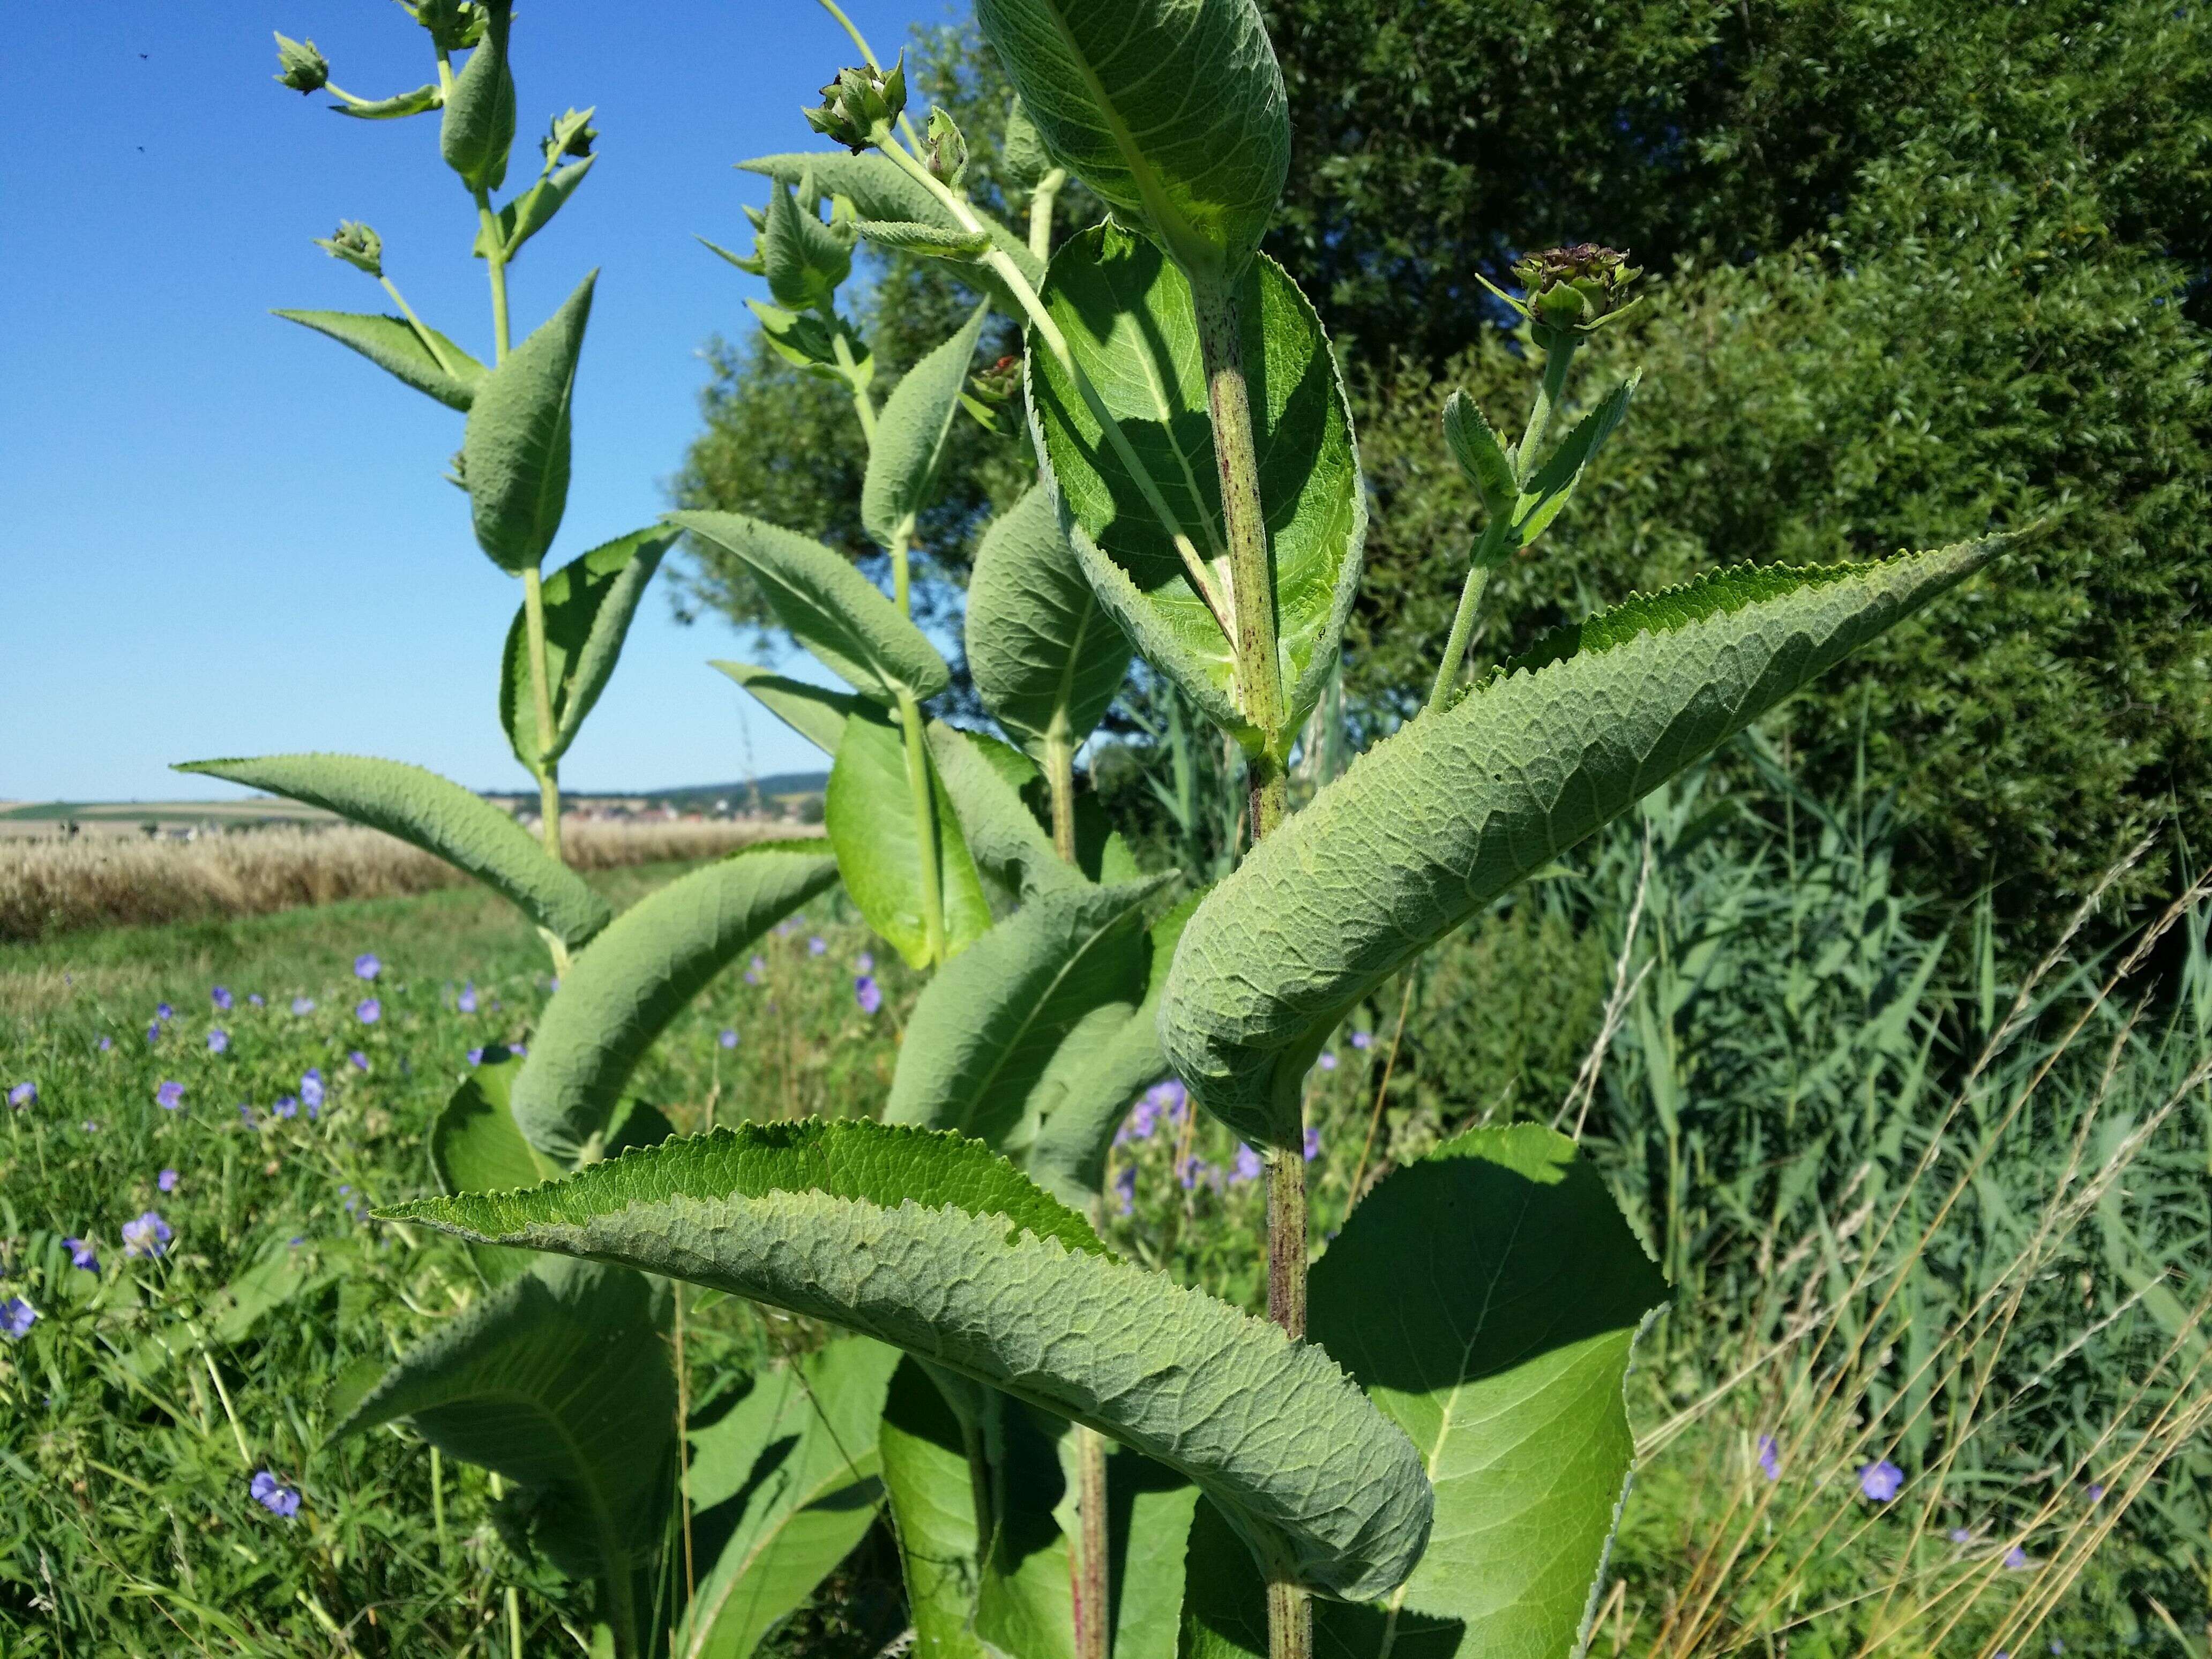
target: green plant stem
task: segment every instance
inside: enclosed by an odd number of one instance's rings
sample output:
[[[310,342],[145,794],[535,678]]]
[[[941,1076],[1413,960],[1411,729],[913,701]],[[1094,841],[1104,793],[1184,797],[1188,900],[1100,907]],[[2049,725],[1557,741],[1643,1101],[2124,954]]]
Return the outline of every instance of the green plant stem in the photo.
[[[504,1602],[509,1636],[510,1659],[524,1659],[518,1590],[511,1585],[505,1589]]]
[[[1160,489],[1116,420],[1073,356],[1063,334],[1021,270],[1004,251],[994,246],[981,258],[1019,304],[1042,344],[1075,387],[1179,554],[1186,575],[1226,636],[1233,637],[1229,599],[1212,580],[1197,547],[1180,525]],[[988,234],[965,199],[951,191],[881,129],[875,139],[883,154],[939,199],[965,231]]]
[[[872,399],[857,378],[857,364],[852,355],[849,344],[839,325],[833,309],[826,306],[823,309],[830,329],[835,354],[841,371],[846,379],[855,412],[866,445],[872,449],[876,426],[876,413]]]
[[[935,815],[934,793],[927,760],[924,725],[919,705],[911,694],[902,690],[898,696],[898,708],[904,741],[905,760],[919,854],[926,949],[931,964],[941,963],[946,957],[946,941]]]
[[[1540,453],[1559,404],[1563,400],[1568,374],[1580,339],[1571,332],[1561,332],[1547,349],[1536,398],[1515,459],[1516,482],[1524,487],[1534,472]]]
[[[511,349],[511,331],[504,252],[500,247],[497,220],[491,207],[488,192],[477,191],[475,194],[482,233],[489,250],[486,258],[492,305],[495,341],[495,367],[504,362]]]
[[[445,1502],[441,1452],[434,1444],[430,1447],[430,1465],[434,1533],[441,1563],[444,1562],[450,1551]]]
[[[1478,542],[1425,707],[1429,711],[1439,708],[1459,676],[1492,570],[1503,560],[1510,530],[1504,514],[1493,515]]]
[[[532,685],[540,757],[533,768],[540,785],[543,841],[550,855],[556,861],[562,860],[561,812],[557,761],[549,757],[555,744],[556,727],[552,708],[541,574],[533,566],[522,572],[526,640]]]
[[[1048,260],[1051,250],[1054,216],[1057,195],[1066,179],[1065,169],[1053,167],[1042,175],[1032,190],[1029,212],[1028,240],[1030,252],[1041,263]]]
[[[380,274],[378,281],[401,311],[420,342],[443,371],[450,375],[455,373],[454,366],[448,359],[438,342],[436,336],[424,325],[389,276]]]
[[[1079,865],[1075,831],[1073,762],[1074,746],[1066,730],[1064,714],[1056,713],[1046,736],[1046,775],[1050,799],[1054,845],[1060,859],[1072,866]]]
[[[915,532],[916,516],[910,513],[902,517],[895,526],[888,550],[891,562],[895,601],[902,614],[910,615],[910,551]]]

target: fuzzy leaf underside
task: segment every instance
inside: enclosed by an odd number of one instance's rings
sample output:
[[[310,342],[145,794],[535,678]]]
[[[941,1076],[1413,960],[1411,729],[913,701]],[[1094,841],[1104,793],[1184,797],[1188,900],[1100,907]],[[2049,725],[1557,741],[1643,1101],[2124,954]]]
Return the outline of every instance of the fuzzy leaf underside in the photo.
[[[401,317],[284,308],[271,313],[318,331],[349,348],[411,387],[462,413],[468,412],[477,389],[489,371],[485,366],[435,330],[428,331],[446,358],[442,364],[410,323]]]
[[[1309,1335],[1340,1361],[1419,1449],[1434,1482],[1437,1513],[1428,1548],[1411,1577],[1376,1606],[1316,1608],[1316,1653],[1346,1658],[1574,1653],[1595,1601],[1633,1455],[1623,1394],[1633,1344],[1668,1291],[1595,1172],[1567,1139],[1537,1124],[1463,1133],[1385,1179],[1352,1212],[1311,1275]],[[1234,1550],[1215,1547],[1187,1603],[1190,1659],[1266,1654],[1264,1586]]]
[[[516,91],[507,57],[510,5],[504,0],[495,0],[487,9],[487,27],[455,77],[441,117],[440,140],[441,157],[473,190],[496,191],[503,183],[516,124]]]
[[[847,721],[859,704],[855,696],[787,678],[767,668],[733,660],[714,659],[708,665],[732,678],[783,723],[833,757]]]
[[[211,775],[325,808],[356,823],[384,831],[442,859],[505,896],[531,919],[574,948],[592,939],[609,921],[611,908],[574,872],[558,863],[508,813],[459,785],[411,764],[373,757],[312,753],[180,763],[174,770]]]
[[[1321,1352],[1214,1298],[1106,1255],[1080,1219],[972,1140],[854,1120],[833,1124],[753,1125],[631,1153],[527,1193],[418,1200],[386,1213],[486,1241],[618,1262],[707,1285],[878,1338],[932,1364],[1094,1427],[1181,1471],[1209,1492],[1271,1568],[1324,1594],[1370,1598],[1409,1572],[1427,1537],[1431,1498],[1414,1449]]]
[[[617,665],[635,609],[667,549],[682,533],[673,526],[661,526],[635,532],[593,549],[544,580],[543,596],[547,661],[556,733],[546,759],[558,759],[570,746]],[[517,609],[504,646],[500,713],[512,750],[523,766],[534,771],[538,746],[536,705],[529,665],[526,611]]]
[[[1164,878],[1111,888],[1079,885],[1040,897],[993,928],[925,987],[908,1022],[883,1120],[889,1122],[957,1131],[1005,1152],[1023,1151],[1034,1140],[1043,1104],[1034,1097],[1065,1040],[1094,1012],[1108,1005],[1132,1006],[1142,994],[1146,967],[1142,907]]]
[[[1042,895],[1084,884],[1083,875],[1060,858],[1050,839],[1024,802],[1018,787],[1001,769],[1002,758],[1019,759],[1018,753],[987,737],[932,720],[926,731],[933,760],[959,823],[962,834],[979,868],[1027,904]]]
[[[476,388],[461,450],[477,540],[486,555],[512,575],[537,568],[550,548],[564,514],[571,463],[571,410],[574,383],[598,273],[588,274],[562,307],[521,343]]]
[[[975,860],[964,840],[959,819],[933,763],[925,764],[933,802],[932,848],[926,848],[916,817],[902,729],[872,706],[855,710],[843,727],[824,793],[824,823],[847,893],[869,925],[918,969],[930,965],[923,883],[924,860],[934,854],[947,956],[958,952],[990,928],[993,917]]]
[[[1739,568],[1603,614],[1548,641],[1448,709],[1424,714],[1374,748],[1249,856],[1194,915],[1176,957],[1160,1015],[1164,1051],[1198,1099],[1249,1140],[1289,1144],[1299,1083],[1327,1034],[1355,1001],[1474,912],[1744,727],[1842,657],[1978,569],[2001,550],[2002,537],[1870,564],[1809,572]]]
[[[1244,0],[978,0],[975,17],[1048,152],[1130,222],[1146,226],[1195,278],[1234,282],[1259,243],[1276,210],[1288,166],[1290,136],[1285,86],[1258,7]]]
[[[534,1185],[558,1172],[558,1166],[541,1158],[524,1139],[511,1114],[511,1086],[522,1061],[501,1051],[496,1060],[488,1052],[483,1063],[465,1076],[432,1124],[428,1142],[430,1161],[441,1192],[495,1191]],[[471,1255],[488,1284],[502,1285],[528,1270],[533,1262],[529,1253],[472,1244]]]
[[[994,717],[1041,765],[1054,733],[1073,750],[1088,738],[1121,687],[1132,655],[1127,637],[1100,605],[1061,528],[1051,488],[1040,483],[994,523],[982,538],[969,585],[964,640],[976,688]]]
[[[692,511],[670,514],[670,521],[717,544],[743,562],[781,623],[822,662],[856,690],[888,706],[895,704],[902,689],[921,701],[937,696],[950,685],[950,670],[926,635],[848,561],[811,538],[736,513]]]
[[[1138,651],[1249,747],[1286,748],[1317,700],[1335,656],[1357,586],[1367,520],[1347,401],[1318,316],[1279,265],[1263,255],[1252,260],[1237,289],[1260,484],[1276,586],[1279,668],[1288,709],[1282,729],[1260,733],[1242,715],[1231,644],[1194,585],[1171,537],[1073,383],[1033,337],[1025,360],[1032,433],[1059,501],[1060,525],[1095,594]],[[1074,238],[1055,255],[1042,297],[1080,366],[1156,484],[1170,515],[1225,595],[1225,540],[1206,385],[1190,284],[1156,247],[1109,222]]]
[[[878,545],[889,550],[902,532],[912,537],[911,518],[926,504],[946,441],[960,409],[960,400],[988,309],[979,306],[955,335],[928,352],[900,380],[878,414],[864,477],[860,505],[863,526]]]
[[[541,1014],[525,1065],[514,1086],[513,1109],[517,1124],[533,1147],[563,1164],[574,1163],[592,1135],[605,1130],[632,1071],[653,1041],[718,971],[772,925],[830,887],[836,878],[836,862],[818,841],[750,847],[668,884],[623,913],[574,962]]]

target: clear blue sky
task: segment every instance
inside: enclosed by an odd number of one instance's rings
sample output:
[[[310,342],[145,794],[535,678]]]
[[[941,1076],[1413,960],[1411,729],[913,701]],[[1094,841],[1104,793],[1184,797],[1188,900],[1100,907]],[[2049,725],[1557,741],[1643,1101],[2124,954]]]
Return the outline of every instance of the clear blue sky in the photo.
[[[271,307],[386,311],[375,283],[312,246],[343,217],[366,220],[384,236],[386,269],[422,316],[489,359],[484,266],[466,257],[474,210],[436,155],[435,115],[380,125],[349,120],[276,84],[272,28],[316,41],[349,92],[383,96],[433,78],[426,38],[390,0],[285,0],[283,4],[106,0],[100,5],[21,8],[0,64],[10,137],[0,158],[0,799],[201,798],[228,787],[168,773],[172,760],[321,748],[410,759],[478,787],[526,785],[501,734],[493,699],[498,653],[520,590],[473,546],[465,497],[441,477],[463,420],[331,343],[266,314]],[[579,381],[574,486],[550,565],[654,519],[697,419],[703,341],[750,325],[742,299],[762,289],[690,240],[750,246],[739,205],[765,200],[764,183],[729,166],[752,154],[817,146],[799,112],[853,49],[811,0],[689,0],[656,6],[526,0],[514,36],[520,109],[515,173],[535,173],[537,137],[567,106],[598,106],[599,164],[558,221],[529,246],[512,276],[519,338],[594,264],[602,268]],[[817,755],[702,664],[737,647],[726,624],[678,625],[658,592],[642,606],[618,672],[564,766],[564,782],[586,790],[723,781],[744,775],[747,725],[759,774],[817,766]],[[878,51],[896,50],[911,21],[944,21],[943,0],[848,0]]]

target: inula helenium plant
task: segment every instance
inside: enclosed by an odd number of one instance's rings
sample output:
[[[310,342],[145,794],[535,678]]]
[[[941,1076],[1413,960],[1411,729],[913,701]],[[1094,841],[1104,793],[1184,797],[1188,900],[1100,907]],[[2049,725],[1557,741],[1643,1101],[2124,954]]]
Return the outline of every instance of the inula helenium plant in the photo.
[[[1571,1140],[1532,1124],[1466,1133],[1375,1185],[1322,1251],[1307,1236],[1303,1097],[1308,1070],[1347,1010],[1419,953],[1876,634],[1978,570],[1996,539],[1861,565],[1728,569],[1571,623],[1474,684],[1463,668],[1491,574],[1533,551],[1629,409],[1636,382],[1577,388],[1577,349],[1636,303],[1626,257],[1590,243],[1530,255],[1507,295],[1537,386],[1517,441],[1461,395],[1441,415],[1484,514],[1427,708],[1292,811],[1289,769],[1331,681],[1359,577],[1368,506],[1344,384],[1311,303],[1261,246],[1291,146],[1285,88],[1255,0],[977,0],[977,21],[1017,91],[1002,148],[1029,221],[1018,232],[969,198],[967,137],[860,39],[805,119],[835,146],[745,163],[774,181],[750,253],[714,250],[769,285],[754,313],[777,351],[848,396],[866,461],[859,517],[888,562],[890,593],[809,536],[735,513],[680,513],[544,572],[560,530],[592,276],[516,344],[505,273],[592,169],[591,111],[554,118],[535,174],[508,188],[518,114],[505,1],[420,0],[435,80],[385,100],[341,93],[313,46],[280,40],[283,82],[364,119],[434,116],[492,299],[489,362],[416,316],[386,270],[401,257],[353,222],[321,245],[382,286],[398,314],[286,312],[465,417],[453,466],[478,548],[521,586],[492,698],[517,758],[542,787],[542,842],[461,787],[397,761],[319,754],[198,763],[193,769],[316,803],[434,851],[510,897],[541,931],[561,980],[527,1050],[471,1073],[429,1135],[440,1196],[386,1213],[470,1240],[483,1293],[357,1402],[348,1430],[398,1421],[515,1486],[531,1545],[599,1590],[596,1653],[744,1656],[888,1511],[919,1653],[1051,1658],[1572,1654],[1584,1638],[1632,1456],[1622,1388],[1635,1341],[1668,1286]],[[615,666],[628,623],[663,553],[686,532],[725,550],[842,690],[734,661],[714,665],[830,757],[826,839],[754,848],[680,878],[617,917],[561,861],[558,764]],[[881,1113],[678,1135],[628,1079],[671,1018],[764,931],[835,884],[905,962],[927,975]],[[1108,1146],[1135,1097],[1169,1075],[1265,1157],[1267,1320],[1115,1255],[1097,1232]],[[1141,870],[1119,840],[1080,832],[1076,763],[1139,656],[1232,740],[1249,778],[1249,853],[1210,890]],[[984,537],[966,605],[973,680],[1005,740],[932,717],[953,675],[909,610],[909,564],[957,422],[1003,422],[1019,393],[1037,477]],[[688,1283],[846,1330],[687,1440],[669,1344]],[[839,307],[859,243],[954,262],[977,298],[966,323],[879,396],[872,346]],[[1022,331],[1023,356],[979,374],[978,349],[994,309]],[[1054,204],[1072,177],[1108,215],[1056,242]]]

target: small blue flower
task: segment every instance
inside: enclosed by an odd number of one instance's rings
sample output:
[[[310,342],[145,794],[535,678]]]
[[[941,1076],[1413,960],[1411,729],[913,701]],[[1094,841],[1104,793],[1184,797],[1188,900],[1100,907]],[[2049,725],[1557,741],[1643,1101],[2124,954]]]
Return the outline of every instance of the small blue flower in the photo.
[[[172,1079],[160,1083],[155,1092],[155,1103],[165,1110],[173,1111],[179,1109],[182,1106],[185,1091],[181,1084]]]
[[[166,1021],[173,1017],[173,1008],[165,1001],[157,1005],[155,1017],[158,1021]]]
[[[20,1109],[36,1103],[39,1098],[39,1093],[35,1081],[25,1080],[15,1085],[9,1091],[8,1102],[11,1107]]]
[[[1897,1466],[1885,1459],[1861,1468],[1858,1477],[1861,1489],[1866,1498],[1879,1503],[1887,1503],[1897,1496],[1904,1483],[1904,1472]]]
[[[1778,1443],[1772,1436],[1762,1435],[1758,1438],[1757,1463],[1761,1471],[1770,1481],[1778,1480],[1781,1471]]]
[[[364,1000],[357,1005],[356,1012],[357,1018],[365,1024],[376,1023],[380,1019],[381,1009],[380,1000],[373,998]]]
[[[1263,1168],[1259,1154],[1248,1145],[1240,1142],[1234,1158],[1229,1176],[1230,1184],[1243,1184],[1258,1179]]]
[[[75,1237],[67,1237],[63,1240],[64,1246],[69,1250],[72,1264],[76,1268],[97,1273],[100,1270],[95,1246],[92,1242]]]
[[[228,1034],[221,1028],[210,1030],[207,1038],[207,1047],[211,1053],[219,1054],[226,1052],[229,1045]]]
[[[164,1194],[171,1194],[176,1190],[179,1179],[178,1171],[172,1168],[164,1168],[158,1173],[156,1184],[158,1190]]]
[[[97,1046],[100,1052],[107,1052],[111,1050],[112,1046],[112,1040],[109,1036],[103,1035],[99,1039]]]
[[[271,1513],[282,1518],[290,1519],[296,1515],[301,1501],[299,1492],[278,1480],[271,1471],[264,1469],[256,1473],[250,1482],[249,1490],[252,1498]]]
[[[1303,1156],[1305,1162],[1314,1162],[1320,1155],[1322,1148],[1321,1133],[1317,1127],[1308,1127],[1304,1130],[1303,1143]]]
[[[146,1037],[149,1045],[157,1043],[163,1030],[158,1022],[147,1027]]]
[[[300,1103],[295,1097],[287,1096],[277,1098],[271,1109],[271,1114],[276,1119],[289,1120],[296,1117]]]
[[[22,1297],[13,1297],[0,1304],[0,1334],[13,1340],[20,1340],[26,1335],[40,1316],[34,1307]]]
[[[319,1109],[325,1097],[324,1079],[319,1068],[311,1068],[301,1078],[300,1086],[300,1098],[312,1110]]]
[[[738,1033],[733,1029],[726,1029],[720,1032],[718,1040],[720,1047],[726,1050],[733,1050],[738,1046],[739,1039]]]
[[[356,1069],[365,1073],[370,1070],[370,1063],[367,1054],[359,1049],[349,1053],[349,1060]]]
[[[1948,1535],[1950,1540],[1957,1545],[1966,1545],[1972,1541],[1972,1534],[1967,1528],[1962,1527],[1951,1528]]]
[[[2008,1550],[2002,1558],[2002,1565],[2008,1569],[2022,1571],[2032,1564],[2022,1546],[2015,1544]]]
[[[474,1014],[477,1010],[477,995],[472,981],[465,984],[458,999],[457,1006],[459,1012],[465,1014]]]
[[[819,935],[811,936],[808,941],[808,949],[810,956],[819,957],[824,955],[828,948],[826,940]]]
[[[1133,1165],[1125,1165],[1114,1179],[1113,1185],[1117,1196],[1119,1213],[1126,1218],[1133,1212],[1137,1172]]]
[[[372,953],[364,953],[357,957],[353,967],[356,977],[365,981],[374,981],[378,977],[381,969],[381,964],[378,957]]]
[[[875,965],[875,961],[872,951],[864,950],[860,954],[857,959],[856,965],[858,971],[863,974],[872,974]]]
[[[480,1066],[483,1061],[484,1049],[480,1047],[471,1048],[467,1051],[466,1057],[471,1066]]]
[[[253,1006],[258,1007],[265,1006],[264,1000],[259,994],[250,994],[248,999],[249,1003]]]
[[[246,1127],[251,1127],[254,1122],[252,1109],[249,1104],[240,1103],[237,1109],[242,1121]]]
[[[1338,1057],[1334,1051],[1324,1051],[1318,1058],[1318,1066],[1324,1071],[1333,1071],[1337,1068],[1339,1062]]]
[[[882,1001],[882,993],[872,975],[862,975],[854,981],[854,994],[856,1003],[864,1014],[872,1016],[879,1010]]]
[[[173,1237],[173,1231],[158,1212],[149,1209],[135,1220],[125,1223],[120,1231],[127,1256],[160,1257]]]
[[[2106,1492],[2106,1486],[2101,1483],[2093,1482],[2087,1486],[2085,1493],[2087,1501],[2093,1504],[2100,1502]]]
[[[314,1000],[303,995],[294,997],[290,1006],[292,1013],[297,1016],[303,1016],[313,1012],[316,1006]]]
[[[215,1007],[220,1012],[229,1012],[235,1006],[233,994],[226,987],[216,985],[211,989],[210,999]]]
[[[1356,1030],[1351,1036],[1349,1039],[1351,1044],[1355,1049],[1364,1050],[1371,1046],[1372,1039],[1371,1034],[1364,1030]]]

